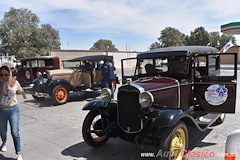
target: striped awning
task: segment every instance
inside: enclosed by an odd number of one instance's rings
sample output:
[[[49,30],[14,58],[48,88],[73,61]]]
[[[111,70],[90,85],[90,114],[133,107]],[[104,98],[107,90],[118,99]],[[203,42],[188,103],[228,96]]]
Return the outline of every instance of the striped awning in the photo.
[[[232,22],[227,24],[221,25],[221,32],[227,34],[233,35],[240,34],[240,22]]]

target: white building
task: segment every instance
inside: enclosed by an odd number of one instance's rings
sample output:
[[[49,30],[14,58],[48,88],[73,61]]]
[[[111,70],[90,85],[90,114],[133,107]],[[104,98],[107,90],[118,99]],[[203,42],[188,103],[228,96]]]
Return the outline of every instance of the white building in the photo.
[[[49,54],[51,56],[58,56],[60,59],[60,61],[80,57],[94,55],[108,55],[113,56],[114,62],[115,67],[117,68],[121,68],[121,59],[130,58],[134,58],[141,52],[132,51],[126,52],[128,51],[99,51],[81,50],[51,50]],[[132,67],[136,65],[136,62],[131,61],[133,62],[127,64],[127,67]],[[124,68],[126,66],[125,64]]]

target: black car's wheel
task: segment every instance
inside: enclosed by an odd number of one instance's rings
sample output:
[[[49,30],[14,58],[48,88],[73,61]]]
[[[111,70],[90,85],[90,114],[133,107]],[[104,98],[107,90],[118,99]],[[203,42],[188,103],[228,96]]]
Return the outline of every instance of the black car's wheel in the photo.
[[[46,99],[45,97],[40,97],[33,95],[31,96],[37,101],[42,101]]]
[[[97,110],[91,110],[87,115],[83,123],[82,131],[83,137],[86,143],[91,146],[94,147],[98,147],[104,144],[108,141],[109,137],[109,135],[108,134],[98,133],[93,133],[89,131],[102,131],[103,129],[102,117],[101,116],[99,111]]]
[[[55,104],[63,104],[67,102],[69,98],[69,93],[68,89],[61,85],[59,85],[55,87],[52,92],[52,97],[54,101]]]
[[[165,129],[161,139],[161,144],[158,153],[158,159],[165,160],[183,160],[184,158],[184,151],[187,150],[188,146],[188,130],[184,122],[180,121],[177,124],[172,127]]]
[[[225,113],[222,113],[218,119],[216,121],[217,125],[222,124],[224,122],[226,115]]]

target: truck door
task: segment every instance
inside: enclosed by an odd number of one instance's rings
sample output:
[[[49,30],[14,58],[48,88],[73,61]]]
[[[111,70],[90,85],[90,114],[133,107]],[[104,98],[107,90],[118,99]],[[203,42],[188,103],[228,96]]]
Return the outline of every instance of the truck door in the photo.
[[[237,76],[237,53],[219,53],[217,54],[195,55],[194,58],[195,63],[194,64],[193,74],[196,75],[196,71],[200,73],[200,77],[193,76],[194,82],[193,88],[196,102],[195,110],[200,111],[216,113],[235,113],[236,94]]]

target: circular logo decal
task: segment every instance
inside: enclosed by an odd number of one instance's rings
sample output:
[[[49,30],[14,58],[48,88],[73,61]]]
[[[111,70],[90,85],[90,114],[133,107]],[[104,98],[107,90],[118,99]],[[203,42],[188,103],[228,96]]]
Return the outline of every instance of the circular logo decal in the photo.
[[[228,95],[228,90],[225,86],[224,84],[214,84],[216,85],[212,85],[207,88],[205,92],[205,100],[210,104],[216,106],[223,104],[227,99]]]

